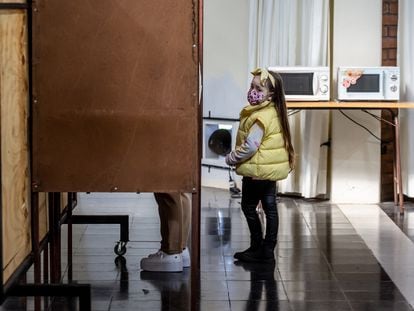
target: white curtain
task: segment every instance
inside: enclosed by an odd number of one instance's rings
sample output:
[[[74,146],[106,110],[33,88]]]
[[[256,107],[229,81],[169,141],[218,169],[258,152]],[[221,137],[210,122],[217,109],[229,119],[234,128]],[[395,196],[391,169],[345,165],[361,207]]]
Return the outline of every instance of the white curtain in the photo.
[[[329,0],[249,0],[249,70],[257,67],[280,66],[327,66],[328,58]],[[329,112],[320,110],[304,110],[299,113],[292,115],[289,119],[291,127],[293,143],[297,154],[297,166],[295,171],[289,175],[288,179],[279,183],[279,192],[298,194],[308,198],[327,194],[327,164],[328,148],[324,143],[328,142],[329,136]]]
[[[398,65],[400,66],[401,84],[401,101],[407,101],[414,102],[414,36],[414,1],[410,0],[399,0],[399,19],[398,42]],[[400,116],[401,149],[402,165],[402,173],[404,194],[410,197],[414,197],[414,114],[414,110],[410,109],[400,109]]]

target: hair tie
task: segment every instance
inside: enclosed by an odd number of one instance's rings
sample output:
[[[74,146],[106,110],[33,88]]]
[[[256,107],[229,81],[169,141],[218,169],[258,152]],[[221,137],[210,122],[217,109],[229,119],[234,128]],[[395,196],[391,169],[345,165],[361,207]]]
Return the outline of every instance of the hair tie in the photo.
[[[260,81],[262,86],[264,86],[267,79],[269,79],[273,87],[275,87],[275,78],[271,75],[267,69],[261,68],[257,68],[251,72],[254,76],[259,75],[260,75]]]

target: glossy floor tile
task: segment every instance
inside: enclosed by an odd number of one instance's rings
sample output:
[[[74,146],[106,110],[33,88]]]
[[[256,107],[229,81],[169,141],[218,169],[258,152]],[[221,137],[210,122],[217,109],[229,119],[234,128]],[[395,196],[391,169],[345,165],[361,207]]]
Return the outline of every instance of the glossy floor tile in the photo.
[[[414,245],[412,240],[408,238],[383,210],[374,205],[364,205],[358,206],[358,210],[349,205],[339,205],[339,207],[352,223],[359,234],[383,268],[403,294],[410,304],[414,305],[414,292],[412,286],[412,282],[414,279]],[[390,291],[386,291],[384,295],[391,295]],[[391,294],[395,294],[394,290]]]
[[[200,310],[248,311],[253,310],[323,311],[360,310],[413,310],[410,305],[411,297],[405,287],[414,288],[413,257],[405,259],[400,254],[411,255],[412,242],[410,238],[412,207],[408,205],[406,214],[396,223],[393,214],[377,205],[336,206],[327,202],[314,202],[282,197],[278,203],[280,223],[275,265],[241,263],[233,260],[234,252],[249,247],[249,232],[240,208],[240,199],[232,199],[227,191],[203,187],[201,199],[201,263],[199,283],[200,289],[197,305]],[[73,282],[92,284],[92,310],[190,310],[191,284],[190,269],[185,269],[184,273],[154,273],[140,271],[139,266],[140,259],[158,249],[160,240],[158,212],[152,194],[85,194],[81,193],[75,214],[128,214],[130,218],[130,240],[124,257],[116,257],[113,250],[115,244],[119,239],[119,225],[74,225],[73,240]],[[9,298],[3,303],[0,310],[34,310],[33,298]],[[47,310],[78,310],[77,300],[62,297],[49,301]],[[62,226],[62,270],[64,274],[64,282],[68,282],[66,242],[66,227]],[[29,272],[27,276],[29,283],[32,277]],[[393,262],[393,270],[388,266]]]
[[[403,213],[400,213],[400,209],[392,203],[384,203],[380,204],[381,209],[385,212],[388,216],[407,236],[409,238],[414,242],[414,203],[410,201],[405,201],[405,208]]]

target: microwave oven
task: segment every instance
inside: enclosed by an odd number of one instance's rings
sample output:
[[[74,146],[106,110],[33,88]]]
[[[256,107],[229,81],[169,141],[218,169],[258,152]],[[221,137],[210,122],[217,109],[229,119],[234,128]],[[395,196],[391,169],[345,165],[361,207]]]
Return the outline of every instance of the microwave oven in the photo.
[[[330,93],[330,74],[329,67],[310,67],[289,66],[285,67],[269,67],[268,70],[270,71],[279,73],[283,81],[286,101],[329,101]]]
[[[385,66],[381,67],[339,67],[337,74],[338,100],[350,100],[354,101],[359,100],[368,101],[372,100],[389,101],[398,101],[400,96],[400,72],[399,67]]]

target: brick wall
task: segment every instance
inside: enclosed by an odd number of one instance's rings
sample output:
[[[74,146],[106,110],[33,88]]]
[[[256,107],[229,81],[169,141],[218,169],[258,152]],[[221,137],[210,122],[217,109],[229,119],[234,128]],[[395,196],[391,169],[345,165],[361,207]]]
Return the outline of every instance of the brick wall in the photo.
[[[397,42],[398,20],[398,0],[383,0],[382,38],[382,66],[397,66]],[[383,143],[381,150],[381,201],[392,201],[394,192],[393,183],[393,171],[394,133],[393,128],[384,122],[381,122],[381,137],[384,142],[391,141],[393,143]],[[382,117],[387,120],[392,121],[391,114],[387,111],[382,111]]]
[[[396,66],[397,44],[398,18],[398,0],[383,0],[383,8],[382,31],[382,66]]]

